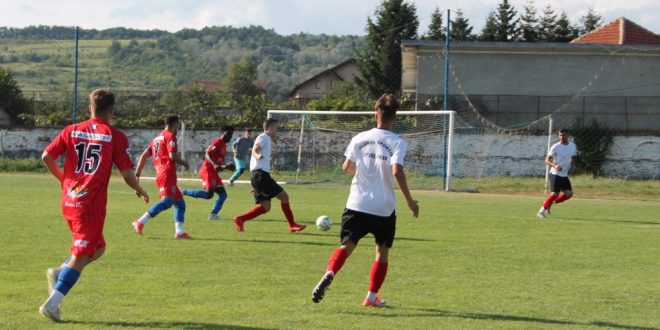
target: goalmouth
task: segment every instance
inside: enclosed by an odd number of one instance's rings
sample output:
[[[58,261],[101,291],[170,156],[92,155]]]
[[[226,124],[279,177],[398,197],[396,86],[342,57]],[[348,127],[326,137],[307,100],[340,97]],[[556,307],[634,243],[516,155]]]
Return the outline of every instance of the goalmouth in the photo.
[[[341,171],[341,165],[344,160],[344,152],[352,137],[358,133],[375,127],[374,115],[376,111],[319,111],[297,110],[268,110],[268,118],[278,119],[279,125],[278,142],[273,144],[273,169],[280,172],[277,176],[296,183],[311,182],[350,183],[350,178]],[[410,189],[420,189],[451,190],[452,185],[453,140],[456,111],[433,111],[398,111],[396,121],[392,131],[401,136],[408,144],[405,162],[405,166]]]

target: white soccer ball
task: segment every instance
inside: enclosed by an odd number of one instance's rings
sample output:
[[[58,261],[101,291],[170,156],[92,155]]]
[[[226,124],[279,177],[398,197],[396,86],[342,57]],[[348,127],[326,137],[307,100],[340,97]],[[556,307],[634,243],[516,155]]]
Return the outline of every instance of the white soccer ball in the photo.
[[[323,231],[327,231],[331,228],[333,223],[331,219],[326,215],[320,215],[316,220],[316,224],[317,228]]]

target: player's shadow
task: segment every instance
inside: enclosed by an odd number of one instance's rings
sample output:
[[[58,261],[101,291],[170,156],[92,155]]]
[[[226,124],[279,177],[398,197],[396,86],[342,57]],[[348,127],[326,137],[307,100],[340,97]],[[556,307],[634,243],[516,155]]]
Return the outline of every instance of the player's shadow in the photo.
[[[610,220],[606,219],[581,218],[571,217],[561,217],[558,221],[564,220],[569,221],[578,221],[598,223],[615,223],[632,224],[651,225],[660,226],[660,223],[656,222],[648,221],[638,221],[624,220],[614,219]]]
[[[274,240],[252,239],[243,239],[239,240],[227,239],[223,239],[223,241],[229,241],[247,243],[256,243],[279,244],[292,244],[301,245],[324,246],[337,246],[337,244],[333,243],[314,242],[302,241],[294,241]],[[304,234],[297,233],[296,236],[302,235]]]
[[[275,329],[277,328],[250,327],[234,325],[218,324],[213,323],[193,322],[174,321],[170,322],[164,321],[140,322],[116,321],[118,322],[90,321],[67,321],[63,324],[76,324],[97,327],[125,327],[144,328],[173,329],[223,329],[266,330]]]
[[[396,311],[411,311],[404,315],[402,313],[382,314],[378,314],[378,317],[394,317],[398,318],[404,316],[409,317],[434,317],[457,318],[475,320],[508,321],[546,324],[601,327],[608,328],[638,330],[660,330],[660,328],[628,325],[604,321],[598,321],[584,322],[568,320],[558,320],[545,318],[521,316],[501,314],[479,313],[467,312],[458,312],[436,309],[397,308],[392,306],[391,310]],[[351,314],[368,315],[373,315],[372,313],[364,312],[347,312]]]

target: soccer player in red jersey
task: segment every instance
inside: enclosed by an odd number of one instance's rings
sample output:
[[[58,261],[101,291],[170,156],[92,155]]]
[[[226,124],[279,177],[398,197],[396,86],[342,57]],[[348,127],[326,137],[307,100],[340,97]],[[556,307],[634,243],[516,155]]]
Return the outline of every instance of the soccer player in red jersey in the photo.
[[[159,193],[160,201],[152,206],[137,220],[132,223],[133,227],[138,234],[142,235],[144,225],[152,218],[156,217],[159,213],[174,206],[175,239],[190,239],[184,228],[184,221],[186,205],[180,190],[177,185],[176,164],[183,165],[187,171],[190,168],[188,162],[182,158],[178,151],[176,135],[180,126],[180,122],[178,116],[172,115],[165,118],[165,129],[154,138],[148,147],[141,155],[138,161],[136,172],[138,179],[149,156],[153,157],[153,163],[156,170],[156,184],[159,189]]]
[[[220,177],[217,172],[226,168],[225,162],[227,143],[230,142],[234,132],[234,128],[230,126],[223,126],[220,131],[222,136],[213,140],[208,147],[205,154],[205,158],[199,170],[199,173],[202,180],[203,190],[183,190],[184,195],[196,198],[211,199],[216,191],[218,195],[208,218],[210,220],[220,220],[218,214],[227,198],[227,194]]]
[[[322,300],[326,290],[362,238],[369,233],[373,233],[376,244],[376,255],[371,269],[368,291],[363,305],[369,307],[384,307],[386,302],[379,298],[379,291],[386,277],[388,266],[388,256],[395,237],[396,223],[394,183],[396,181],[414,217],[418,217],[419,209],[418,202],[412,199],[403,166],[407,145],[404,140],[391,131],[395,121],[399,104],[393,94],[384,94],[375,103],[375,118],[377,127],[358,134],[351,141],[345,152],[346,158],[341,169],[353,175],[350,193],[342,217],[340,236],[341,246],[332,253],[327,266],[327,270],[313,291],[312,299],[316,304]]]
[[[42,160],[50,171],[60,182],[62,191],[61,204],[63,214],[72,233],[71,256],[59,267],[49,268],[47,273],[50,295],[39,309],[40,314],[57,322],[62,321],[60,315],[60,303],[77,281],[83,269],[91,262],[98,259],[103,255],[106,245],[103,235],[103,228],[106,214],[107,190],[113,164],[117,167],[125,181],[148,204],[149,196],[139,184],[133,171],[133,164],[128,153],[129,149],[128,140],[124,134],[110,125],[114,110],[115,98],[112,91],[105,89],[96,89],[90,95],[90,107],[91,119],[79,123],[66,126],[59,134],[45,149],[42,155]],[[60,155],[65,155],[64,168],[60,168],[56,161]]]

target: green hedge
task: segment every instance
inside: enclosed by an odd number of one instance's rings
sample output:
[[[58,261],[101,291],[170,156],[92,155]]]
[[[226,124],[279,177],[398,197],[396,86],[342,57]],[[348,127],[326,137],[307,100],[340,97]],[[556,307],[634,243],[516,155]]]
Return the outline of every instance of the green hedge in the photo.
[[[42,164],[41,160],[33,158],[17,159],[12,159],[4,157],[0,157],[0,172],[47,172],[47,168]]]

